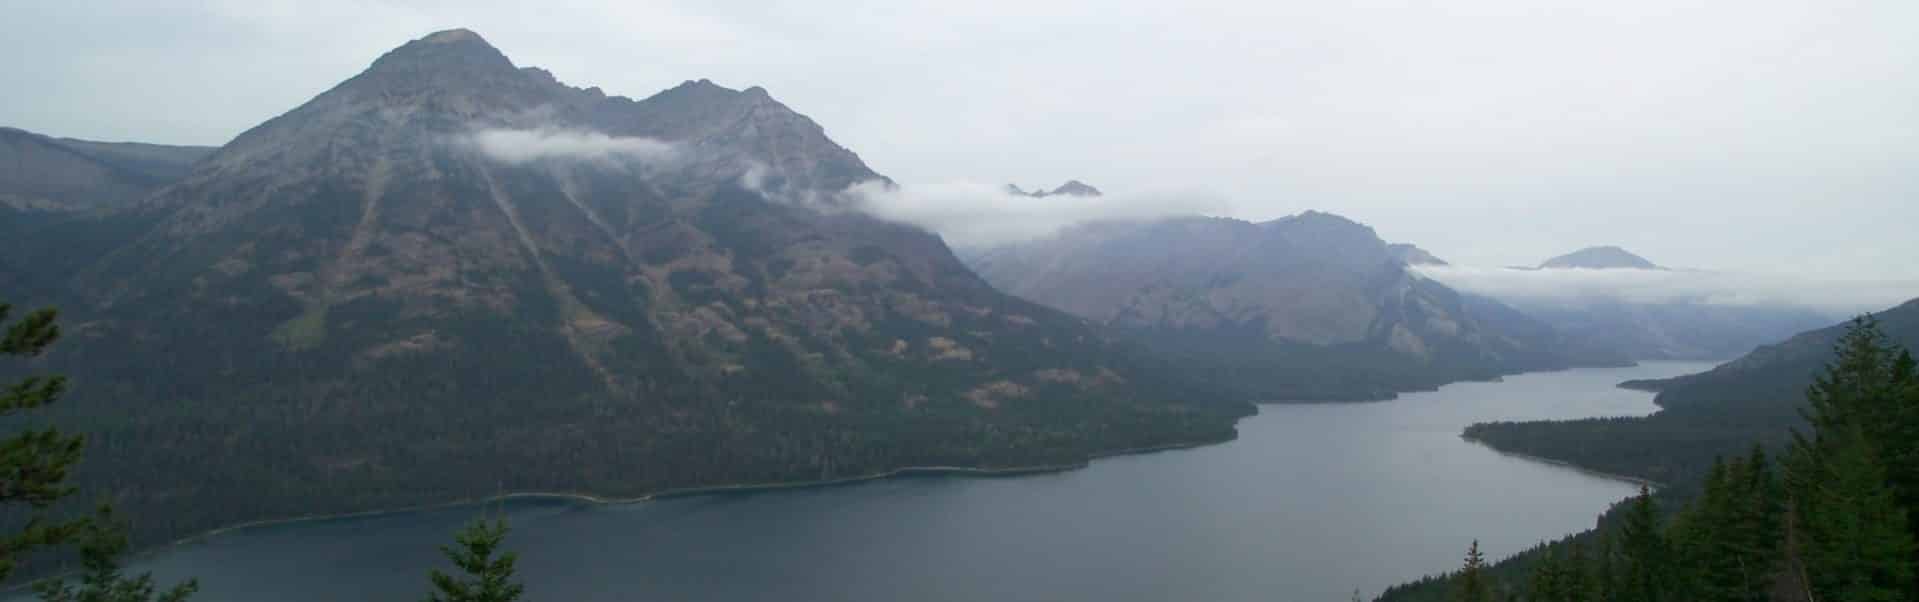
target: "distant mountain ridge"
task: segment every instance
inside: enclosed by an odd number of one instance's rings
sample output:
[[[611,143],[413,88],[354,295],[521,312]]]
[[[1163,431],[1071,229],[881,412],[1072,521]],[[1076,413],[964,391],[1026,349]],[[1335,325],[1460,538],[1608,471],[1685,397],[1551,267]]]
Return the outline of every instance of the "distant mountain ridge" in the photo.
[[[1070,180],[1050,191],[1042,190],[1027,191],[1014,184],[1007,184],[1005,188],[1008,193],[1017,196],[1025,196],[1037,198],[1052,196],[1096,197],[1104,195],[1099,189],[1077,180]]]
[[[60,211],[117,207],[137,201],[163,186],[184,177],[193,164],[215,149],[206,147],[100,142],[48,136],[14,128],[0,127],[0,209]]]
[[[1633,286],[1656,286],[1647,280],[1673,281],[1704,272],[1669,269],[1616,246],[1591,247],[1549,259],[1536,267],[1504,268],[1511,277],[1539,279],[1532,290],[1480,290],[1550,325],[1567,336],[1620,351],[1638,360],[1724,360],[1750,351],[1755,347],[1832,321],[1835,316],[1803,307],[1779,305],[1740,305],[1716,303],[1709,299],[1636,300],[1630,297]],[[1602,278],[1623,287],[1617,293],[1593,292],[1576,296],[1563,289],[1552,289],[1549,295],[1536,292],[1544,287],[1585,282],[1588,278]],[[1444,279],[1448,271],[1437,268],[1428,272]],[[1445,263],[1408,263],[1445,269]],[[1472,287],[1469,279],[1460,286]]]
[[[1135,333],[1156,348],[1172,349],[1191,361],[1181,364],[1264,399],[1375,399],[1462,379],[1483,379],[1518,371],[1625,362],[1622,356],[1564,339],[1551,329],[1495,301],[1464,296],[1408,270],[1400,248],[1389,247],[1371,228],[1332,214],[1311,211],[1263,223],[1203,217],[1081,224],[1050,237],[984,251],[968,257],[974,269],[1001,290]]]

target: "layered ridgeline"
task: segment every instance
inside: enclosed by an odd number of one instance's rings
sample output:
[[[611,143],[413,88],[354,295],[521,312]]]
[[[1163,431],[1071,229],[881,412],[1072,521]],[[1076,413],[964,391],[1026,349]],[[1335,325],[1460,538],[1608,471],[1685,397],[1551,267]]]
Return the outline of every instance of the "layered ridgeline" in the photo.
[[[1834,345],[1847,330],[1846,323],[1799,334],[1776,344],[1767,345],[1706,372],[1663,380],[1627,382],[1623,386],[1658,391],[1656,400],[1663,410],[1649,417],[1530,423],[1496,423],[1470,426],[1466,435],[1500,449],[1568,462],[1583,467],[1670,483],[1689,483],[1708,469],[1714,457],[1739,455],[1756,442],[1777,448],[1785,443],[1789,430],[1804,426],[1800,413],[1813,378],[1832,358]],[[1919,298],[1873,315],[1888,339],[1909,349],[1919,349]]]
[[[0,211],[67,211],[121,206],[143,198],[159,188],[185,176],[192,164],[215,150],[208,147],[99,142],[46,136],[13,128],[0,127]]]
[[[1832,322],[1837,316],[1803,307],[1749,302],[1723,302],[1704,290],[1688,294],[1686,283],[1712,277],[1711,273],[1665,268],[1617,246],[1589,247],[1547,260],[1535,267],[1473,272],[1431,266],[1424,268],[1429,274],[1465,290],[1493,296],[1573,337],[1625,352],[1636,359],[1722,360],[1735,357],[1767,343]]]
[[[1514,372],[1624,362],[1623,356],[1575,342],[1493,300],[1463,295],[1407,269],[1407,257],[1429,256],[1415,247],[1387,245],[1368,227],[1329,213],[1309,212],[1264,223],[1202,217],[1083,224],[1042,239],[1012,244],[967,255],[975,270],[1002,290],[1109,325],[1147,341],[1188,370],[1250,396],[1272,400],[1372,399],[1460,380],[1490,378]]]
[[[1230,439],[1233,419],[1252,411],[1153,367],[1076,317],[994,291],[929,232],[847,211],[837,191],[880,177],[814,123],[755,88],[735,91],[698,80],[638,101],[563,85],[542,70],[518,68],[474,33],[455,29],[410,42],[300,107],[249,130],[198,163],[191,174],[130,209],[37,229],[38,260],[9,262],[0,278],[66,308],[67,340],[47,362],[79,382],[62,418],[94,436],[79,478],[84,490],[111,492],[149,541],[238,521],[433,503],[513,491],[575,491],[616,497],[701,486],[848,478],[912,466],[1006,467],[1079,463],[1100,452]]]

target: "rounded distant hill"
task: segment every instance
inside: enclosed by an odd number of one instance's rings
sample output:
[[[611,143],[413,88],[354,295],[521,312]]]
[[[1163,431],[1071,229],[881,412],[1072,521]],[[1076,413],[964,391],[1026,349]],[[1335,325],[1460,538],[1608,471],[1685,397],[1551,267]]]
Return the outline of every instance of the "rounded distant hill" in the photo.
[[[1539,267],[1543,269],[1564,268],[1609,269],[1640,269],[1655,270],[1663,268],[1622,248],[1615,246],[1596,246],[1586,248],[1546,260]]]

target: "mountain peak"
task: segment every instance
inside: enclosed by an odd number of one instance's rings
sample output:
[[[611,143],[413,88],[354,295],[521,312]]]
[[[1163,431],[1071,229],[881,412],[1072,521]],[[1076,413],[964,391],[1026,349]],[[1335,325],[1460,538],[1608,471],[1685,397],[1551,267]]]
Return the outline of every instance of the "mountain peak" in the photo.
[[[1092,186],[1076,180],[1068,180],[1067,182],[1056,188],[1049,194],[1054,195],[1087,196],[1102,196],[1102,192],[1098,189]]]
[[[510,60],[478,34],[466,29],[452,29],[433,33],[405,44],[388,52],[375,61],[368,72],[394,72],[445,71],[456,69],[467,71],[494,71],[514,68]]]
[[[419,40],[425,43],[438,44],[471,41],[477,41],[481,43],[485,43],[484,39],[476,33],[468,29],[462,28],[454,28],[433,33]]]
[[[1004,189],[1011,195],[1039,198],[1054,196],[1097,197],[1104,194],[1097,188],[1077,180],[1070,180],[1050,191],[1039,189],[1029,192],[1014,184],[1007,184]]]
[[[1657,270],[1663,268],[1646,259],[1617,246],[1608,245],[1589,247],[1549,259],[1539,265],[1540,269],[1572,268],[1595,269],[1634,269]]]

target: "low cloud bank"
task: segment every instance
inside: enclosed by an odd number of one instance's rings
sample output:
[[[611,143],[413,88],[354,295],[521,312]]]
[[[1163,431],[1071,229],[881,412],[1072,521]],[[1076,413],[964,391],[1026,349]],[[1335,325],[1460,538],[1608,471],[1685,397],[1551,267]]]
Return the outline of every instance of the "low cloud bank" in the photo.
[[[1825,280],[1783,275],[1684,270],[1597,269],[1524,269],[1457,266],[1416,266],[1417,271],[1456,289],[1517,302],[1578,304],[1598,300],[1613,300],[1640,303],[1684,302],[1717,305],[1797,307],[1841,315],[1886,309],[1919,296],[1919,280]]]
[[[914,224],[941,234],[950,244],[960,247],[981,247],[1017,242],[1049,235],[1067,226],[1090,221],[1151,218],[1194,214],[1230,215],[1230,206],[1221,195],[1194,190],[1094,196],[1057,195],[1040,198],[1012,194],[1002,185],[966,181],[924,186],[890,187],[881,182],[869,181],[852,187],[846,192],[859,203],[861,209],[879,217]]]
[[[540,160],[584,160],[595,161],[634,160],[644,162],[658,162],[673,159],[677,151],[672,144],[645,137],[615,137],[596,132],[550,128],[531,129],[482,129],[472,133],[465,139],[487,157],[504,162],[517,164]]]

